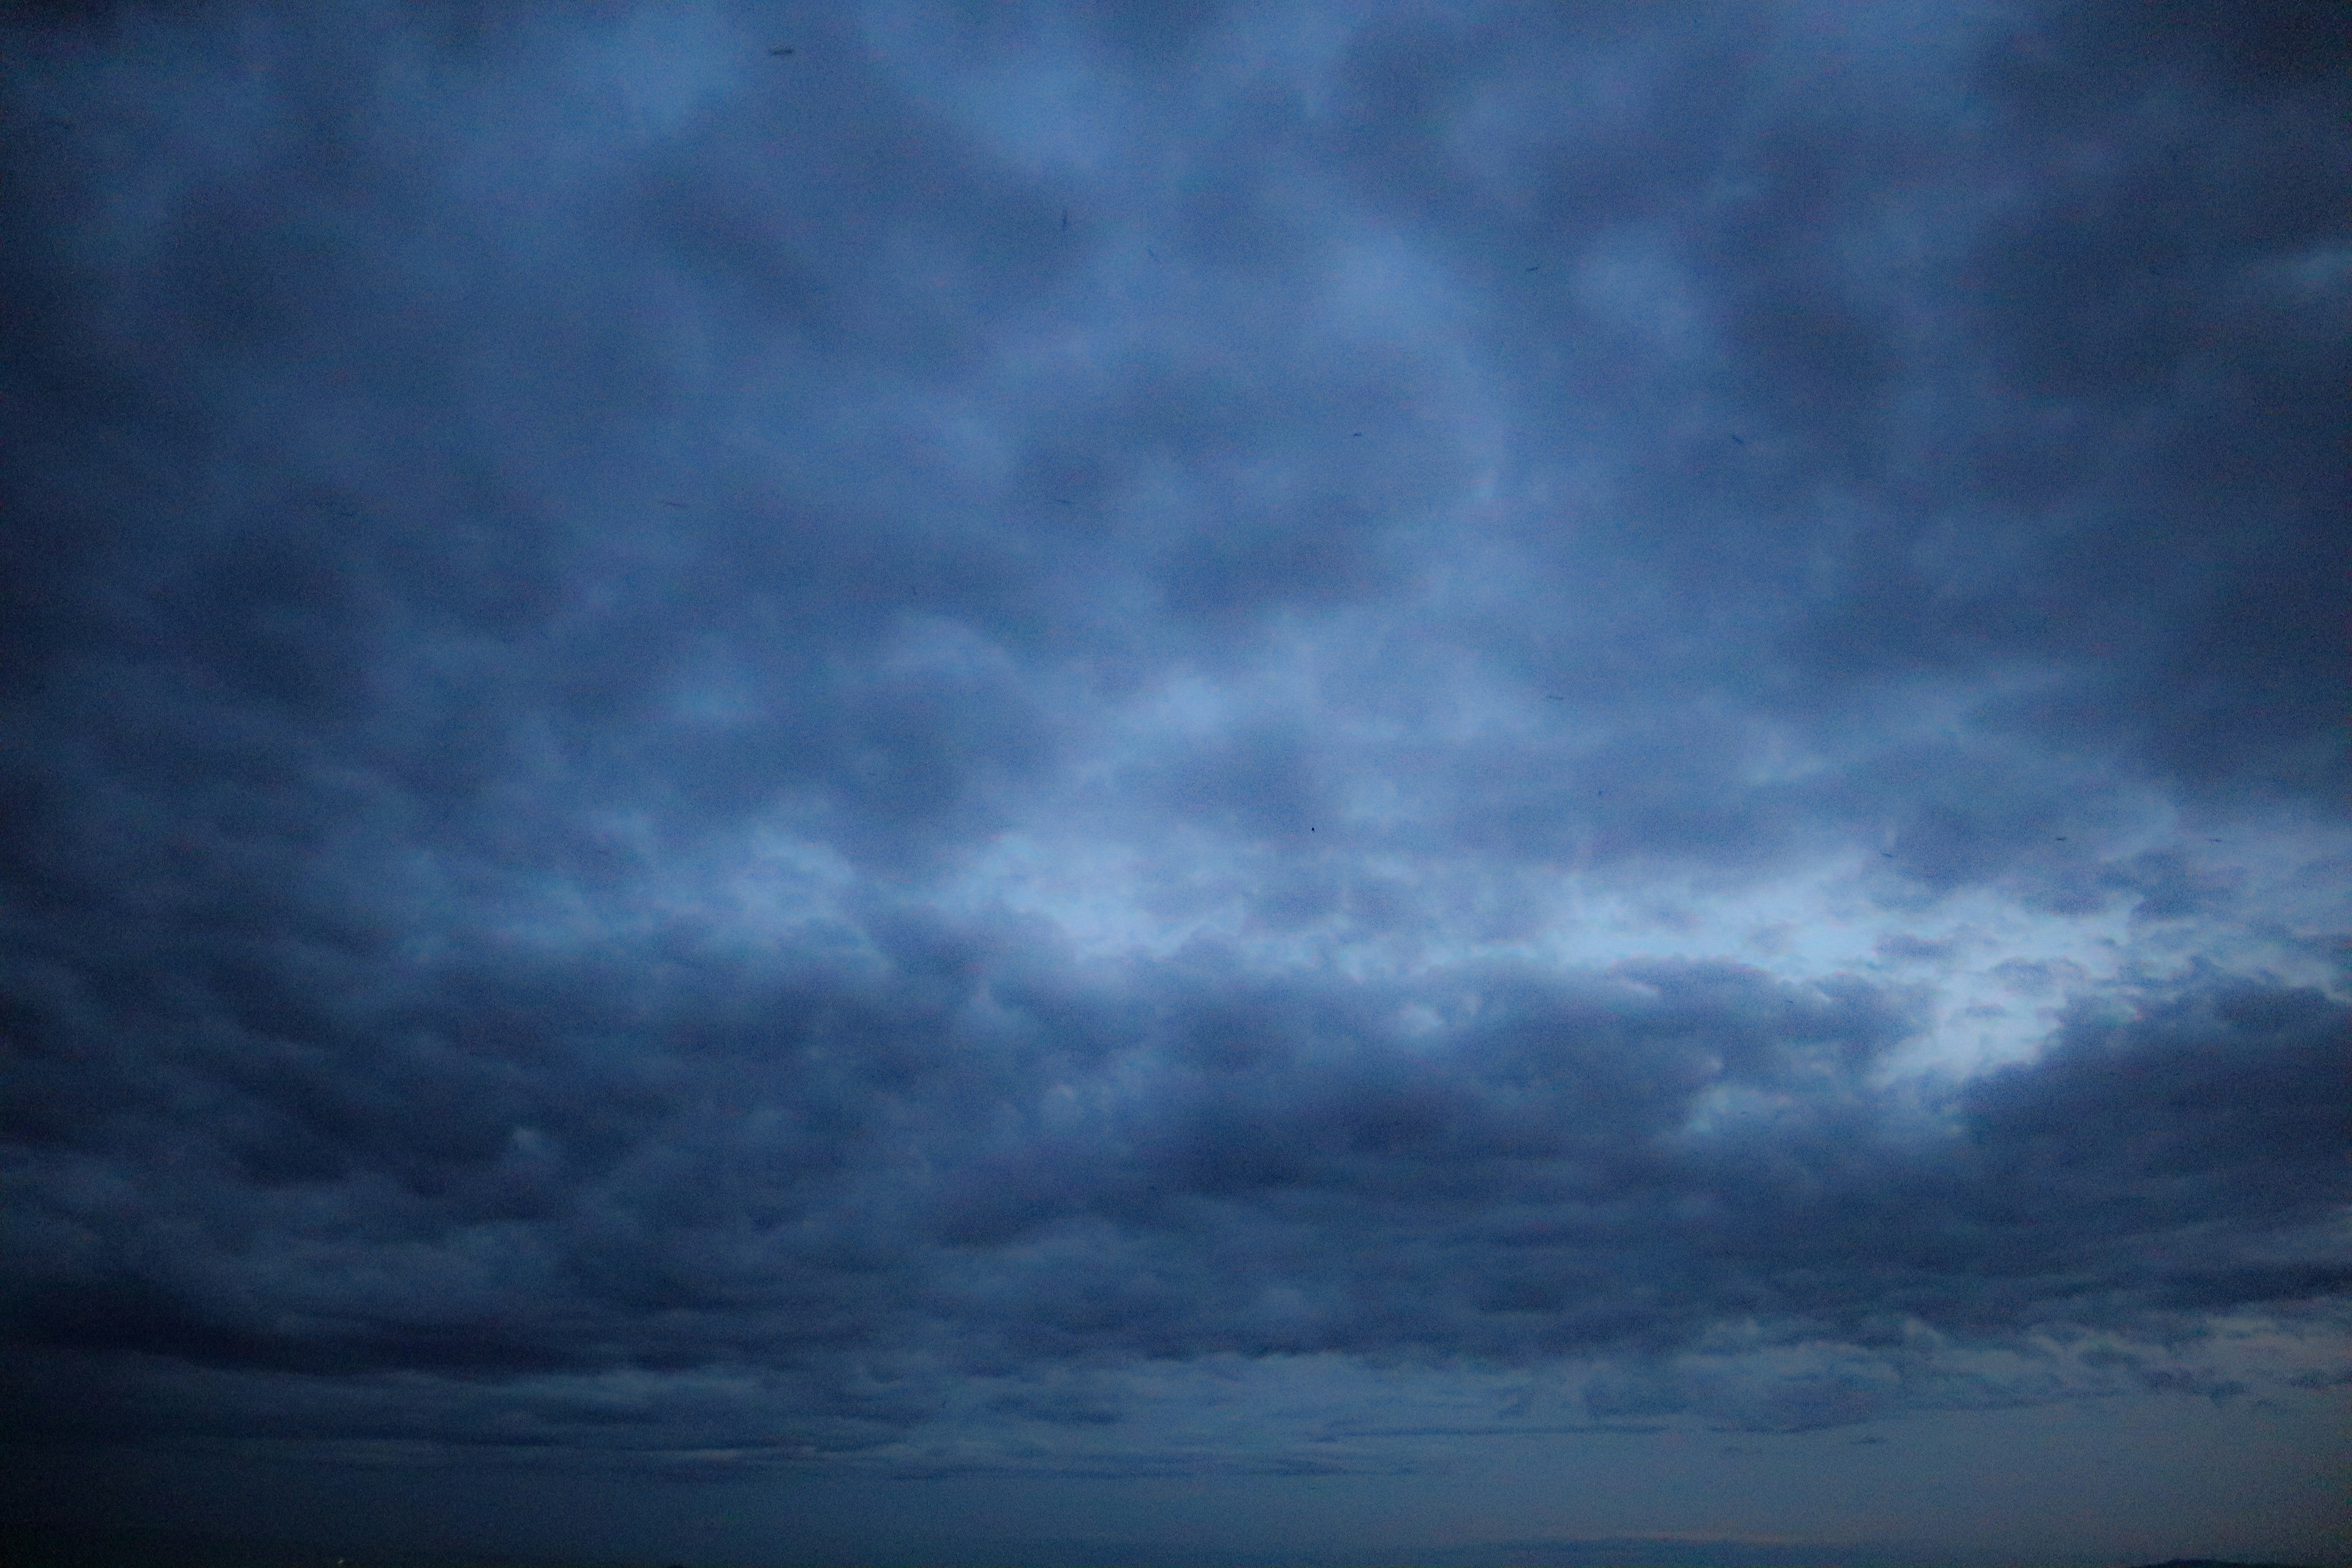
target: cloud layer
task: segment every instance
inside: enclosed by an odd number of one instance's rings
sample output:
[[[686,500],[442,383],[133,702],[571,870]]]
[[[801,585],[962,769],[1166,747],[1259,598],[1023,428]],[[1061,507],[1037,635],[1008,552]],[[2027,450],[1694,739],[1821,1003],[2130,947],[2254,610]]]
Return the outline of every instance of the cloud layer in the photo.
[[[2329,1387],[2346,1300],[2347,899],[2341,321],[2352,281],[2341,34],[2326,7],[1239,6],[1153,5],[567,13],[341,5],[27,12],[8,25],[0,329],[0,1007],[5,1007],[0,1363],[16,1438],[628,1465],[864,1464],[904,1474],[1379,1470],[1350,1415],[1212,1441],[1218,1379],[1567,1377],[1508,1423],[1804,1433],[1909,1413],[2168,1394],[2267,1397]]]

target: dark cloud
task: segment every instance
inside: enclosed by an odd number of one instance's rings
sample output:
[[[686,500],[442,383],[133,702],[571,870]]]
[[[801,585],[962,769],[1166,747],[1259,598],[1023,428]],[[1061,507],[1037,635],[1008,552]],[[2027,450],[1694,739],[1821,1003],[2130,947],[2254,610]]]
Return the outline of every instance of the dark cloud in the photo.
[[[877,6],[851,13],[372,11],[331,5],[18,8],[0,90],[0,1375],[17,1446],[225,1455],[274,1444],[345,1464],[970,1477],[1433,1477],[1455,1437],[1826,1432],[1919,1413],[2303,1397],[2344,1303],[2347,757],[2340,721],[2347,47],[2332,9],[2101,5],[1937,18],[1758,4],[1710,9]],[[1332,1366],[1375,1405],[1291,1438],[1253,1399],[1328,1409]],[[1569,1393],[1466,1410],[1465,1391],[1558,1373]]]
[[[2047,1055],[1917,1106],[1871,1083],[1910,1025],[1888,997],[1856,983],[1796,988],[1728,964],[1632,964],[1575,982],[1508,967],[1456,970],[1433,990],[1250,981],[1211,965],[1142,973],[1123,998],[1074,994],[1070,977],[918,931],[876,973],[765,973],[684,956],[667,984],[608,961],[493,973],[455,966],[360,1016],[232,1011],[216,991],[187,1015],[106,1021],[146,1038],[144,1091],[86,1087],[96,1044],[58,1009],[33,1006],[8,1102],[52,1109],[18,1184],[11,1317],[19,1370],[121,1362],[121,1422],[139,1431],[176,1389],[191,1423],[235,1430],[244,1379],[315,1381],[310,1399],[371,1408],[408,1435],[474,1442],[467,1385],[639,1367],[685,1375],[688,1394],[607,1417],[603,1438],[672,1446],[693,1379],[766,1366],[803,1384],[793,1442],[931,1415],[926,1400],[857,1394],[860,1367],[919,1354],[972,1373],[1047,1358],[1342,1352],[1507,1362],[1571,1353],[1673,1357],[1741,1322],[1770,1342],[1853,1346],[1846,1372],[1724,1397],[1737,1424],[1794,1429],[1865,1417],[1937,1392],[1920,1334],[1964,1346],[2061,1327],[2158,1336],[2184,1313],[2320,1307],[2347,1284],[2326,1223],[2342,1202],[2340,1076],[2347,1011],[2318,993],[2216,977],[2149,999],[2133,1019],[2073,1018]],[[1587,1390],[1595,1416],[1690,1406],[1686,1373]],[[1401,1037],[1395,1019],[1412,1004],[1458,1012],[1436,1036]],[[1040,1419],[1115,1420],[1114,1408],[1066,1394]],[[82,1401],[69,1423],[102,1423],[107,1402]]]

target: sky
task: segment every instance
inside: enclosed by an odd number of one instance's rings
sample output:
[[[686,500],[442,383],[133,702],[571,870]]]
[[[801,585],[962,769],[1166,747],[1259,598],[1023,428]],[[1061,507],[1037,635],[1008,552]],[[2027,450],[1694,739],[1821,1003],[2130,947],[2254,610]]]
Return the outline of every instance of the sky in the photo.
[[[63,1561],[287,1561],[1495,1565],[2352,1562],[2352,520],[2347,517],[2352,47],[2331,4],[1021,0],[502,5],[272,3],[11,7],[0,54],[0,1502]]]

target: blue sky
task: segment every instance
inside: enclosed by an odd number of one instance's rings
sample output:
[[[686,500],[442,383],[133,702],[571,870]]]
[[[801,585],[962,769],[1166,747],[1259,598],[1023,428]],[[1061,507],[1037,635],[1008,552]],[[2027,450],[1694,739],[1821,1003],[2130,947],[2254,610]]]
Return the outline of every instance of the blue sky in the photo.
[[[2352,1005],[2343,321],[2352,279],[2343,22],[2323,5],[26,5],[0,49],[0,1370],[11,1505],[66,1548],[158,1558],[222,1550],[698,1562],[1706,1563],[2346,1561],[2347,1067]]]

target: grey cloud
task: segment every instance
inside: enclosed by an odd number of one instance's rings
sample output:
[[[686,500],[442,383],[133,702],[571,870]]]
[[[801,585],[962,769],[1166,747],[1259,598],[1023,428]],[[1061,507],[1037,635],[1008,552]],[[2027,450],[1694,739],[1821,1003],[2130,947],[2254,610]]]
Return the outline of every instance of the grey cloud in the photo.
[[[1019,961],[907,932],[887,976],[724,974],[707,962],[632,994],[602,963],[432,986],[472,1004],[400,1002],[341,1027],[300,1013],[156,1021],[150,1095],[49,1131],[69,1149],[21,1170],[12,1323],[35,1357],[134,1352],[154,1364],[349,1382],[396,1369],[462,1379],[774,1364],[818,1380],[921,1347],[974,1360],[1341,1352],[1488,1358],[1694,1351],[1720,1323],[1754,1319],[1780,1335],[1863,1345],[1855,1370],[1759,1387],[1743,1423],[1798,1428],[1878,1414],[1905,1393],[1867,1346],[1888,1312],[1959,1339],[1997,1341],[2054,1323],[2147,1331],[2177,1313],[2323,1302],[2346,1283],[2324,1223],[2344,1194],[2334,1157],[2347,1129],[2329,1095],[2347,1015],[2321,995],[2212,975],[2122,1024],[2079,1017],[2047,1058],[1969,1085],[1927,1121],[1867,1087],[1870,1068],[1909,1032],[1900,1007],[1858,983],[1808,992],[1728,965],[1628,965],[1577,986],[1505,968],[1445,975],[1477,1005],[1437,1041],[1403,1042],[1385,1021],[1424,993],[1273,984],[1234,990],[1213,970],[1142,976],[1140,1037]],[[65,1030],[16,1066],[11,1103],[61,1102]],[[659,1048],[598,1069],[604,1041],[622,1019]],[[110,1167],[153,1194],[131,1208],[87,1179]],[[1591,1394],[1596,1415],[1650,1407]],[[211,1031],[222,1046],[172,1049],[165,1041]]]
[[[1371,9],[1342,18],[1202,5],[567,16],[320,5],[19,8],[0,81],[0,1373],[18,1437],[724,1468],[840,1457],[907,1474],[1420,1473],[1426,1452],[1214,1452],[1150,1427],[1138,1367],[1576,1368],[1564,1429],[1682,1422],[1792,1435],[1904,1414],[2166,1391],[2228,1399],[2315,1386],[2204,1342],[2225,1314],[2316,1333],[2344,1310],[2341,657],[2345,44],[2318,6],[2049,5],[1937,19],[1775,6]],[[1970,1073],[1940,1000],[2010,1066]]]

